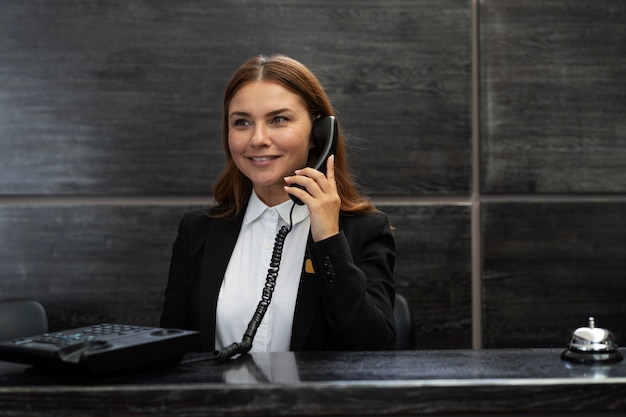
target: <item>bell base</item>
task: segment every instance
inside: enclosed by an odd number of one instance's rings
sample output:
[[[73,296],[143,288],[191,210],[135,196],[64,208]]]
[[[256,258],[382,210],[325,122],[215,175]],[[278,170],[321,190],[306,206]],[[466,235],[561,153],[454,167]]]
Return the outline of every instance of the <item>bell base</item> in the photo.
[[[567,349],[561,353],[561,359],[572,362],[584,364],[613,363],[619,362],[623,360],[623,356],[619,351],[609,352],[584,352]]]

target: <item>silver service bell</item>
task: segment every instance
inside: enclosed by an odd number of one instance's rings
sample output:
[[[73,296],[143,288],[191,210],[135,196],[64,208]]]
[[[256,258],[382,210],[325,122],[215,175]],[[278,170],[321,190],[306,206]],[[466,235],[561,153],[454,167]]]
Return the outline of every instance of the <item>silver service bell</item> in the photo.
[[[573,362],[582,363],[613,363],[621,361],[623,358],[622,354],[618,351],[618,345],[612,333],[608,330],[596,327],[594,317],[589,317],[589,323],[588,327],[581,327],[575,330],[571,336],[568,347],[561,355],[561,359]]]

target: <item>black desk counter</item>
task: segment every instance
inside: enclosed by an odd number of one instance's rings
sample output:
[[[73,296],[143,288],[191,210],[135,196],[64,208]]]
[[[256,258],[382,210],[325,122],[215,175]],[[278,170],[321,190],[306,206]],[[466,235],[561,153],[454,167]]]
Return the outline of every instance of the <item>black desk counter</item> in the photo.
[[[492,415],[550,415],[554,416],[591,415],[626,415],[626,362],[600,366],[579,365],[561,361],[559,349],[529,349],[525,350],[462,350],[338,353],[292,353],[252,354],[220,364],[192,356],[175,365],[153,370],[137,370],[102,376],[93,376],[54,371],[47,371],[0,361],[0,416],[124,416],[159,415],[176,416],[284,415],[331,416]]]

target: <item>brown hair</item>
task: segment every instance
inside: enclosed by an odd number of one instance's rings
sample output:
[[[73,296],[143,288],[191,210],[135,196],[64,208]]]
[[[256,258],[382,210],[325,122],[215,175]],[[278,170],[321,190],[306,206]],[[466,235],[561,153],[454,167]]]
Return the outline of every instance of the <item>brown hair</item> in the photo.
[[[268,57],[261,55],[246,61],[232,76],[225,90],[223,102],[221,128],[222,144],[226,159],[226,165],[214,186],[213,193],[217,204],[216,217],[231,218],[237,216],[245,205],[252,191],[252,182],[239,171],[234,162],[228,146],[228,108],[233,97],[240,88],[248,83],[256,81],[269,81],[279,84],[302,98],[312,118],[336,115],[329,99],[319,81],[309,69],[299,62],[283,55],[275,55]],[[351,177],[347,166],[344,136],[339,128],[337,149],[335,156],[335,175],[338,193],[341,199],[341,211],[352,213],[367,213],[377,210],[359,190]]]

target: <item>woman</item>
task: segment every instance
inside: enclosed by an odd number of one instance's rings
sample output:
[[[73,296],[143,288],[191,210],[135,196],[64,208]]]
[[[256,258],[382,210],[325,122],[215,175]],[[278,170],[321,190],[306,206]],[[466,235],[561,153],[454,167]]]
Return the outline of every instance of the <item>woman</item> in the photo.
[[[302,63],[277,54],[269,58],[262,56],[251,59],[236,71],[225,89],[222,122],[222,143],[227,165],[214,186],[215,208],[189,211],[181,221],[173,250],[160,326],[199,330],[202,351],[232,347],[240,341],[249,345],[242,351],[365,350],[393,349],[396,339],[393,315],[395,247],[387,216],[376,209],[357,189],[348,172],[343,135],[339,132],[336,153],[326,161],[327,175],[307,166],[309,152],[316,153],[309,135],[315,119],[336,114],[316,77]],[[299,198],[303,205],[292,203],[290,196]],[[282,226],[283,237],[276,237]]]

